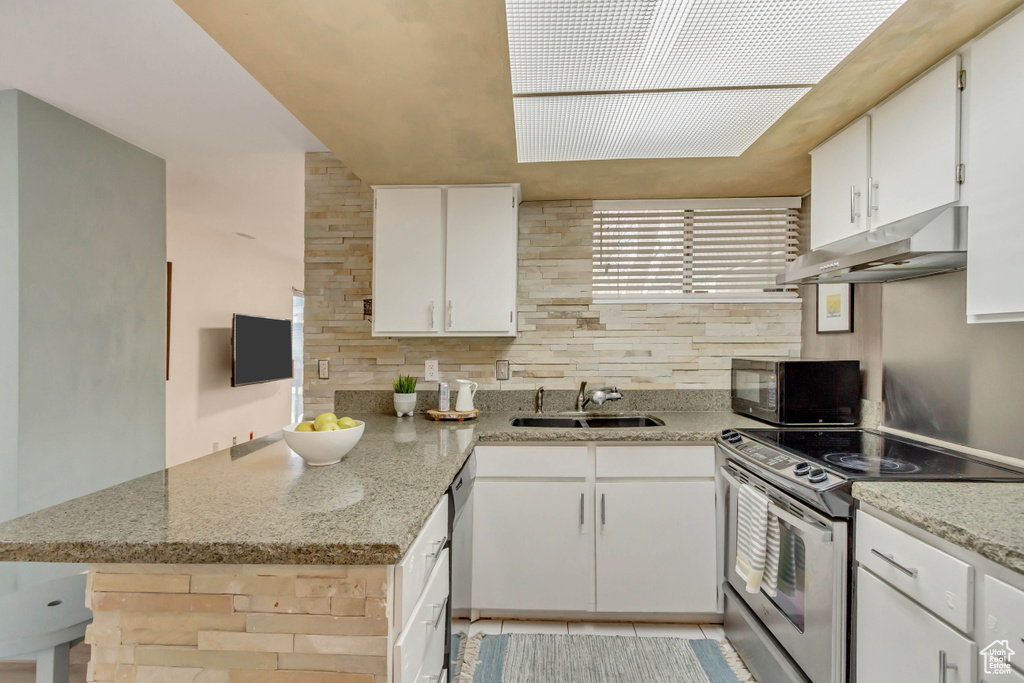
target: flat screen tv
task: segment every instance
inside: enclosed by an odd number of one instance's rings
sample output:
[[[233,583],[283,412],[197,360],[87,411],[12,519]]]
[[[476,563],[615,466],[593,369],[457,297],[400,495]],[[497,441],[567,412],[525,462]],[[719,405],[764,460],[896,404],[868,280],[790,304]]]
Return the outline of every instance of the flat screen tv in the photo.
[[[268,318],[235,314],[233,318],[232,333],[232,386],[240,386],[293,378],[292,350],[292,324],[290,320]]]

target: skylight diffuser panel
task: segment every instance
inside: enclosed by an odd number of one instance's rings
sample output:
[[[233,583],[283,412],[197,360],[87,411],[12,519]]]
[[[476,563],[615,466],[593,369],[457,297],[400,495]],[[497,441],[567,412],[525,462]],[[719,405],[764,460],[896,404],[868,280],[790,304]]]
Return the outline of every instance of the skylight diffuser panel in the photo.
[[[781,88],[775,89],[727,90],[684,92],[521,97],[513,99],[519,162],[569,161],[623,159],[738,156],[748,147],[806,92],[808,88]]]
[[[899,7],[905,0],[559,0],[506,0],[513,94],[585,92],[809,84],[817,83]]]

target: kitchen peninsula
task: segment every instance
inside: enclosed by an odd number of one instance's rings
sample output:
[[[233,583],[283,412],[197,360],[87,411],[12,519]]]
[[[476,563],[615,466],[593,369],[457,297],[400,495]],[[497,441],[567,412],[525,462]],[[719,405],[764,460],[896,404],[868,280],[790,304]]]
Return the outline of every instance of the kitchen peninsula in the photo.
[[[421,655],[431,643],[406,644],[401,641],[416,608],[427,608],[422,621],[441,625],[447,587],[447,551],[438,550],[448,536],[446,490],[479,441],[710,441],[721,429],[751,425],[751,420],[725,412],[657,413],[666,426],[637,429],[521,429],[508,426],[512,413],[492,412],[471,423],[437,423],[418,417],[365,416],[365,437],[339,465],[310,469],[276,437],[267,437],[110,488],[0,525],[0,561],[90,562],[87,602],[95,616],[86,638],[92,644],[91,681],[145,681],[161,680],[252,681],[316,680],[343,683],[382,683],[399,680],[403,662],[417,646]],[[443,573],[440,599],[426,595]]]

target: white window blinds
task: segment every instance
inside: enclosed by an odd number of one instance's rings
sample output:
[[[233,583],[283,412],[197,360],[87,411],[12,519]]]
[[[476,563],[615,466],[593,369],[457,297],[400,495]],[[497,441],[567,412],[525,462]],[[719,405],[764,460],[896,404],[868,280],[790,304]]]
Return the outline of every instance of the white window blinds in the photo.
[[[594,300],[708,298],[755,299],[795,296],[795,288],[776,286],[776,276],[797,256],[800,197],[777,198],[619,201],[594,201],[593,294]]]

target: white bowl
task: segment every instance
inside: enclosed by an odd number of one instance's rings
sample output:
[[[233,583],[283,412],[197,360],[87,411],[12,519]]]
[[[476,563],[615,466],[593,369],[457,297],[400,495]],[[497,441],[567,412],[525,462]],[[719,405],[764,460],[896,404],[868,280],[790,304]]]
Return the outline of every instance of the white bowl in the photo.
[[[363,433],[365,422],[355,420],[356,426],[339,430],[320,432],[296,432],[295,428],[298,423],[287,426],[282,429],[284,439],[288,446],[311,466],[320,466],[334,464],[340,461],[359,441]]]

